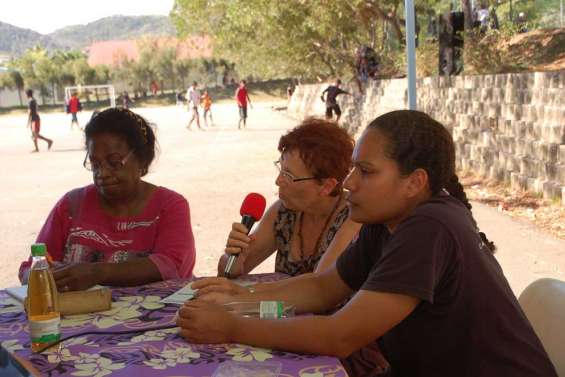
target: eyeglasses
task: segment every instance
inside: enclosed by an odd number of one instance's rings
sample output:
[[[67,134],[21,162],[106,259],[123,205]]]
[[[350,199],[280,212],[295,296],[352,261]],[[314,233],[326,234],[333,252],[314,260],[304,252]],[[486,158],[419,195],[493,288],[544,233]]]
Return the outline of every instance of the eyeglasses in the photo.
[[[293,183],[302,181],[318,179],[322,179],[322,177],[318,177],[314,176],[310,177],[302,177],[298,178],[293,175],[290,173],[283,170],[281,166],[281,162],[282,161],[278,160],[274,162],[275,166],[282,178],[288,183]]]
[[[123,159],[110,159],[106,160],[101,163],[97,162],[98,161],[93,161],[89,158],[89,154],[87,153],[83,162],[84,168],[92,172],[97,172],[105,165],[107,169],[114,172],[123,169],[125,165],[135,150],[131,150]]]

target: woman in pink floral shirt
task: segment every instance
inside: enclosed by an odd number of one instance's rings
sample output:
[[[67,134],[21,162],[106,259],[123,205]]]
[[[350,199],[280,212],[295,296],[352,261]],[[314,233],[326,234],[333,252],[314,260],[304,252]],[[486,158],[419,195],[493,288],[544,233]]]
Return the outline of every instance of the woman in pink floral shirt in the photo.
[[[85,289],[97,284],[120,286],[139,285],[161,280],[190,277],[195,263],[195,248],[188,202],[182,195],[163,187],[156,186],[141,179],[146,174],[155,154],[155,135],[146,120],[129,110],[112,108],[97,114],[85,128],[87,154],[84,161],[84,167],[93,173],[94,184],[73,190],[64,195],[52,210],[37,238],[37,242],[44,242],[51,257],[59,267],[54,273],[58,289],[64,291]],[[27,260],[20,268],[20,279],[24,280],[31,264]]]

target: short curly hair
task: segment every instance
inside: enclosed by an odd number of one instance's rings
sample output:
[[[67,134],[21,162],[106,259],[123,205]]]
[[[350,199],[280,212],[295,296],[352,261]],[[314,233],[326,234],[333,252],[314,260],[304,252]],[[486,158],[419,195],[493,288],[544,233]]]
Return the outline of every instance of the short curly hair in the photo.
[[[339,127],[335,122],[319,118],[311,117],[306,119],[279,139],[278,149],[281,153],[296,150],[308,169],[310,169],[315,177],[324,178],[334,178],[339,182],[331,194],[333,196],[340,194],[343,190],[342,184],[350,169],[353,150],[354,148],[354,139],[349,135],[345,129]]]
[[[124,138],[142,165],[142,176],[146,175],[151,164],[155,157],[157,147],[157,143],[154,131],[152,126],[149,122],[139,115],[127,109],[117,108],[110,108],[94,114],[85,128],[85,145],[88,150],[88,144],[95,134],[108,133],[120,136]]]

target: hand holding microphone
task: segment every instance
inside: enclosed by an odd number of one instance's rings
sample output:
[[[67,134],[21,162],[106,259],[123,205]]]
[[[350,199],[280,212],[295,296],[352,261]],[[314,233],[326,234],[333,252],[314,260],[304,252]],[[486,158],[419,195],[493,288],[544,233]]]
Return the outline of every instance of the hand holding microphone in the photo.
[[[226,247],[226,252],[230,254],[224,270],[224,275],[229,278],[234,276],[232,270],[239,253],[249,245],[250,238],[247,236],[255,222],[260,220],[265,210],[266,204],[266,200],[262,195],[255,193],[251,193],[246,196],[240,208],[240,214],[242,217],[241,224],[235,223],[233,224]]]

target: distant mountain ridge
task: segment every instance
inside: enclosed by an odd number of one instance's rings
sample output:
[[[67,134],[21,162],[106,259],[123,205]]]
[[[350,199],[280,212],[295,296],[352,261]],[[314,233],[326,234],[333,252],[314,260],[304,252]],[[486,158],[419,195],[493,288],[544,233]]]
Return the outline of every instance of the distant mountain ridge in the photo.
[[[10,55],[18,55],[27,49],[36,45],[40,45],[50,50],[54,49],[65,48],[52,39],[47,35],[44,35],[29,29],[20,28],[6,23],[0,22],[0,53],[6,53]]]
[[[45,35],[39,33],[32,30],[17,27],[0,21],[0,53],[4,52],[13,55],[20,55],[27,49],[36,45],[40,45],[48,50],[61,49],[65,50],[76,49],[82,49],[94,42],[121,39],[133,39],[148,35],[153,36],[170,36],[175,34],[175,29],[167,16],[125,16],[117,15],[100,19],[85,25],[77,25],[65,27]]]

